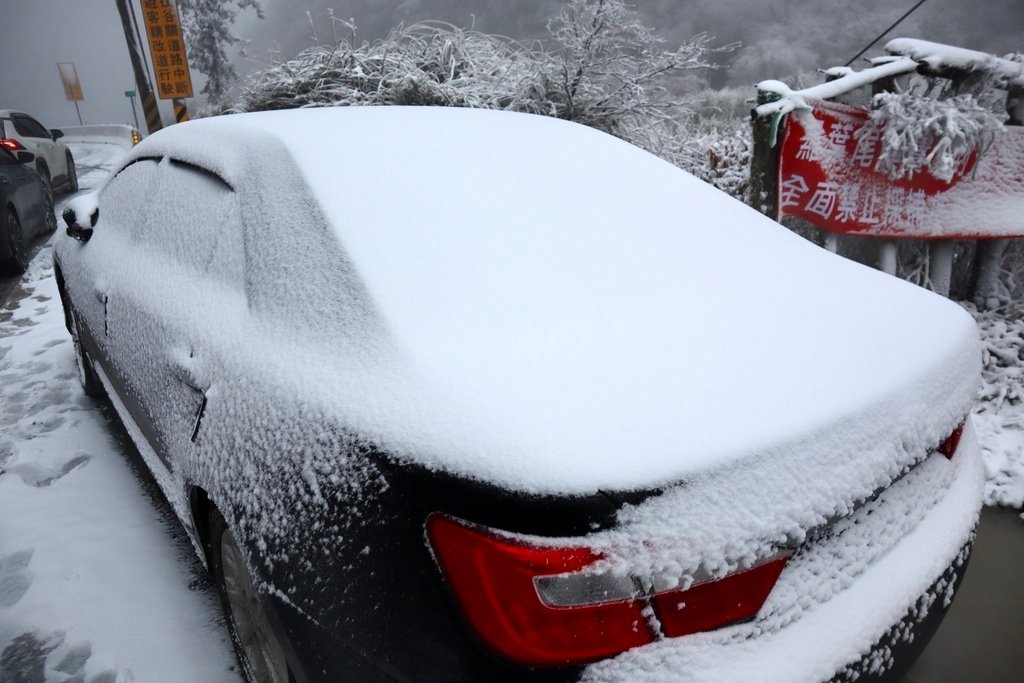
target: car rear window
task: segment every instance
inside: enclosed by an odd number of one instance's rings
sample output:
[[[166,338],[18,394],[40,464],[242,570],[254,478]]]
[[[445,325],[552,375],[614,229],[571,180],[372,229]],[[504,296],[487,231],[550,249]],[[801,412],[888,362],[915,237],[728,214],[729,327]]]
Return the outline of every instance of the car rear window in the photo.
[[[49,138],[50,134],[43,126],[29,116],[22,114],[12,114],[11,119],[17,132],[21,135],[29,137]]]

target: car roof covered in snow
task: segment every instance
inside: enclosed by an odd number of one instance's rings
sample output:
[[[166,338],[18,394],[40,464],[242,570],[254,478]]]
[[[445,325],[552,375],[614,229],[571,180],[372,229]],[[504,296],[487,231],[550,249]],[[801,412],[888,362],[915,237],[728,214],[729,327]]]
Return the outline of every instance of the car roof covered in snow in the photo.
[[[286,147],[408,365],[427,388],[421,405],[388,391],[363,402],[357,422],[376,437],[440,467],[526,490],[573,492],[650,487],[760,457],[817,458],[827,443],[828,461],[859,457],[879,443],[936,444],[968,411],[979,368],[974,323],[958,306],[931,293],[828,253],[661,159],[594,129],[550,118],[504,112],[444,108],[367,107],[281,111],[208,118],[173,127],[138,145],[132,158],[168,152],[219,172],[238,189],[261,181],[255,167],[286,164],[276,150]],[[321,373],[306,384],[330,392],[330,378]],[[362,389],[378,393],[371,375]]]

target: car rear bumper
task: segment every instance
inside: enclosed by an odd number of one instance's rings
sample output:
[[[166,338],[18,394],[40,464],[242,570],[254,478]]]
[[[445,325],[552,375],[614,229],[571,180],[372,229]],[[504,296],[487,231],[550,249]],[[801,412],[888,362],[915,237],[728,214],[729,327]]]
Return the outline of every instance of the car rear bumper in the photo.
[[[973,536],[964,546],[954,562],[929,588],[908,611],[900,621],[891,627],[872,647],[870,651],[835,675],[829,683],[899,683],[924,650],[939,627],[964,576],[974,544]]]
[[[847,525],[850,536],[862,538],[858,544],[840,538],[823,554],[839,563],[847,563],[854,570],[829,573],[824,562],[793,562],[782,574],[775,591],[789,594],[773,616],[769,614],[774,593],[756,621],[724,629],[655,643],[589,667],[582,676],[583,681],[626,681],[641,683],[666,680],[666,675],[675,681],[774,681],[818,683],[822,681],[896,681],[926,645],[953,598],[973,546],[984,481],[984,471],[973,427],[967,426],[958,452],[948,464],[936,452],[917,477],[906,476],[898,490],[872,510],[861,509]],[[916,518],[890,542],[885,539],[896,518]],[[951,466],[949,474],[929,482],[930,474]],[[822,599],[821,585],[831,583],[834,589]],[[869,561],[860,561],[859,554],[876,553]],[[918,498],[927,502],[914,508]]]
[[[754,621],[709,632],[659,641],[581,670],[513,670],[496,661],[491,664],[487,680],[586,681],[652,683],[665,681],[796,682],[898,681],[929,641],[942,619],[963,576],[972,549],[984,480],[984,471],[973,428],[969,425],[952,461],[935,452],[882,493],[847,518],[831,525],[831,532],[818,539],[809,539],[783,572],[772,596]],[[340,679],[358,670],[358,680],[405,681],[479,681],[477,670],[455,657],[444,664],[437,643],[393,641],[385,647],[418,651],[422,666],[415,671],[390,665],[386,653],[359,652],[283,604],[277,605],[285,632],[289,633],[295,659],[306,665],[294,673],[297,683]]]

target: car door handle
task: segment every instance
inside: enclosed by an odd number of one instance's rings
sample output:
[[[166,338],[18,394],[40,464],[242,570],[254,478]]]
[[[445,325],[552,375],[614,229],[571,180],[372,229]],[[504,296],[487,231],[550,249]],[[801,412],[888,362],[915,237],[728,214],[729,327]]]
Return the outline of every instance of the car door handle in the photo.
[[[171,367],[174,377],[180,382],[198,393],[204,394],[210,389],[210,383],[199,362],[191,351],[174,350],[171,354]]]
[[[193,443],[197,441],[208,401],[207,394],[210,388],[209,380],[192,351],[186,352],[180,349],[171,351],[171,365],[172,371],[177,380],[200,396],[200,400],[197,406],[189,440]]]

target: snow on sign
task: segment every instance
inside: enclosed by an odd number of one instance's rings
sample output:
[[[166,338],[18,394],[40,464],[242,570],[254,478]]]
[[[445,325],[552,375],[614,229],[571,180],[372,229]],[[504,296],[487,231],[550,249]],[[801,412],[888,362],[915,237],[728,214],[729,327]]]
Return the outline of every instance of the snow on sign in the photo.
[[[180,23],[173,2],[169,0],[142,0],[142,12],[146,28],[154,71],[158,94],[161,99],[188,98],[193,96],[191,80]]]
[[[810,111],[792,113],[787,118],[778,167],[778,221],[787,216],[800,218],[834,234],[896,238],[986,239],[1024,236],[1024,128],[1006,126],[979,160],[976,152],[957,159],[956,169],[948,182],[933,176],[925,166],[925,153],[916,160],[914,172],[897,180],[876,168],[881,150],[880,138],[870,128],[859,134],[869,117],[866,109],[825,101],[809,101]]]

